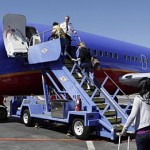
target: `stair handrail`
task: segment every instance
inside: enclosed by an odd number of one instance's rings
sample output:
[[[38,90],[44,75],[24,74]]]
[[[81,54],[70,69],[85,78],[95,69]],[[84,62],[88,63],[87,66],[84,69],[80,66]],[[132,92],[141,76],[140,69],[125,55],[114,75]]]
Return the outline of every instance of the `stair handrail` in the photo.
[[[130,102],[131,104],[131,101],[128,95],[126,95],[124,91],[119,87],[109,75],[100,67],[100,68],[103,72],[110,80],[121,92]],[[76,61],[74,62],[77,66],[79,70],[80,68],[81,73],[83,74],[82,70],[83,70]],[[72,58],[66,51],[66,53],[69,57],[72,61]],[[85,74],[84,75],[88,78],[86,79],[90,80],[90,77]],[[75,36],[79,39],[80,42],[81,40],[79,36]],[[95,85],[98,89],[100,88]]]
[[[31,39],[30,37],[29,45],[29,47],[33,38],[33,36],[39,36],[42,37],[41,42],[44,42],[44,38],[46,33],[49,32],[53,31],[51,30],[53,29],[50,29],[46,30],[42,32],[40,32],[36,34],[32,35]],[[40,35],[41,35],[42,36],[40,36]]]
[[[125,117],[123,118],[127,119],[127,116],[124,114],[129,106],[129,104],[131,104],[132,103],[128,95],[126,95],[124,91],[119,87],[109,75],[100,67],[100,68],[108,78],[108,79],[112,80],[111,81],[122,93],[129,101],[129,103],[124,110],[124,113],[122,110],[121,111],[119,107],[118,110],[118,111],[122,113],[121,114]],[[93,79],[97,82],[99,83],[97,85],[93,80],[93,83],[97,90],[98,89],[100,92],[101,90],[101,85],[97,79]],[[83,71],[82,70],[82,69],[77,62],[74,62],[76,65],[81,71],[82,75],[86,76],[86,77],[89,81],[90,79],[89,75],[88,77],[86,73],[85,75]],[[72,59],[72,57],[66,52],[70,59]],[[115,107],[115,105],[116,104],[112,103],[112,100],[111,99],[111,104]],[[112,99],[112,97],[110,98]]]
[[[104,87],[102,87],[101,90],[103,93],[108,99],[114,108],[115,109],[116,109],[121,113],[123,117],[127,120],[128,117],[120,106],[115,104],[116,102],[117,104],[117,102],[113,100],[113,99]]]
[[[100,68],[103,72],[111,81],[122,93],[127,99],[131,102],[131,101],[128,95],[126,95],[124,91],[119,87],[109,75],[100,67]]]

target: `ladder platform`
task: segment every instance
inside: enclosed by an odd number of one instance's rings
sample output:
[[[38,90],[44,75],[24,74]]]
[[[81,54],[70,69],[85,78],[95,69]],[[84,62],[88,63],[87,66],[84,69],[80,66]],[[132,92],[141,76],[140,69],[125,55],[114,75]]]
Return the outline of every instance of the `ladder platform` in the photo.
[[[48,62],[55,61],[60,57],[61,49],[60,40],[59,38],[54,40],[49,41],[34,45],[29,47],[28,58],[29,64],[34,64]]]

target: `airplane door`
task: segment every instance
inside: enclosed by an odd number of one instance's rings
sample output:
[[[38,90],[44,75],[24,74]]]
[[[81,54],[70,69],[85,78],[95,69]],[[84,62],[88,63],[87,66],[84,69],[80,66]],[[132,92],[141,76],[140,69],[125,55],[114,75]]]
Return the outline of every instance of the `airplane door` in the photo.
[[[27,54],[27,47],[26,32],[26,20],[25,16],[16,14],[6,14],[3,19],[3,38],[5,47],[8,57],[13,57],[22,56],[26,54]]]
[[[142,68],[144,70],[148,69],[147,68],[147,60],[146,56],[142,54],[141,56]]]

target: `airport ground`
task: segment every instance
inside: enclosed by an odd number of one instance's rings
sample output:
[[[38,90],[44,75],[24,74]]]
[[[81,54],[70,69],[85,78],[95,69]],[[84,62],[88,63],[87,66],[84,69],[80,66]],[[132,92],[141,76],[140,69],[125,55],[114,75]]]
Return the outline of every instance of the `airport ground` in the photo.
[[[107,139],[101,138],[94,135],[90,137],[88,141],[76,139],[74,136],[67,136],[67,128],[65,125],[59,124],[53,124],[45,123],[38,127],[39,128],[33,127],[27,127],[22,123],[20,119],[16,118],[9,118],[8,120],[4,122],[0,122],[0,132],[1,130],[0,139],[0,150],[52,150],[82,150],[109,150],[107,149],[113,150],[117,150],[118,148],[118,144],[111,141]],[[135,138],[130,141],[130,150],[136,150]],[[121,144],[121,149],[127,149],[127,141],[128,140],[124,139]],[[119,102],[124,102],[123,98],[119,96]],[[9,110],[9,99],[7,99],[7,103],[6,104],[8,107]],[[134,97],[133,95],[131,98]]]

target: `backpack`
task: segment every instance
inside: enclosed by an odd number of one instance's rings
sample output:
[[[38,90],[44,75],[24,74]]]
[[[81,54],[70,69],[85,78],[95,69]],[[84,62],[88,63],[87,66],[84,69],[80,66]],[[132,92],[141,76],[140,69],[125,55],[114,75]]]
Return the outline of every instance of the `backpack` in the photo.
[[[93,70],[97,70],[97,69],[100,65],[100,61],[95,57],[92,57],[91,60],[91,66]]]

